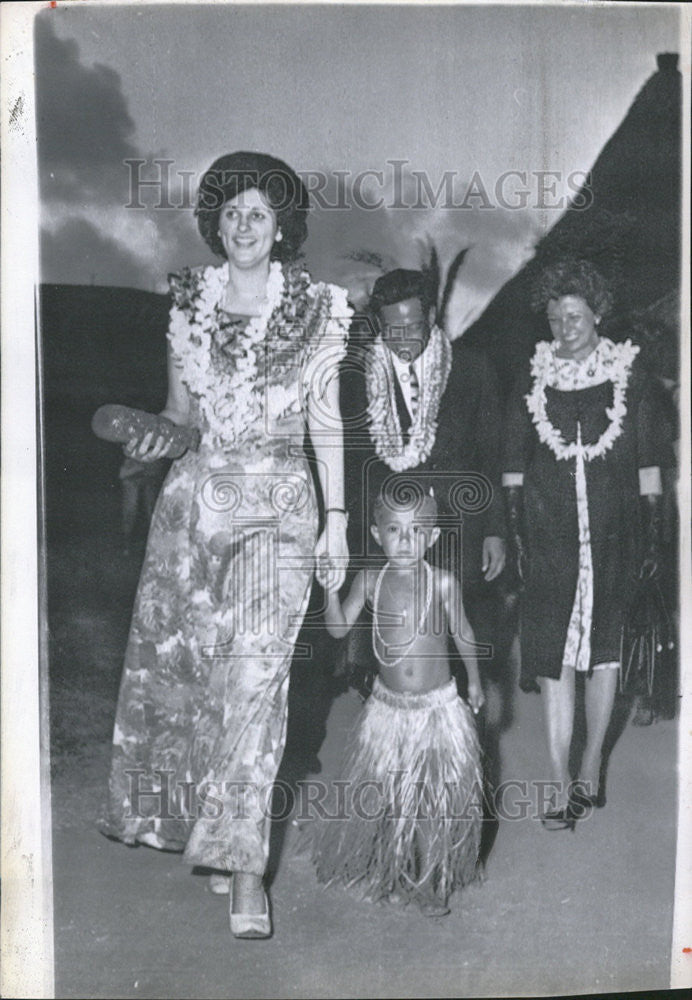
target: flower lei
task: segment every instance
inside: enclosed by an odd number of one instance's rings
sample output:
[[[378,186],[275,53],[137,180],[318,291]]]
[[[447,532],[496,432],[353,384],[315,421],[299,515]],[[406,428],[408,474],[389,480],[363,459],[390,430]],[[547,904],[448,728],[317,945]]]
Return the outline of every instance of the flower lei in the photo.
[[[257,378],[259,366],[265,354],[255,349],[269,335],[298,348],[304,342],[305,324],[300,322],[307,310],[310,276],[298,267],[283,271],[280,263],[275,261],[270,266],[265,299],[259,314],[248,321],[232,317],[220,306],[229,278],[228,265],[207,267],[200,271],[183,270],[180,276],[170,275],[169,280],[174,299],[169,334],[172,350],[183,365],[182,378],[192,393],[199,398],[200,409],[214,437],[229,441],[235,441],[258,416],[264,392]]]
[[[556,375],[556,343],[538,342],[531,362],[532,388],[525,398],[540,440],[547,445],[560,461],[575,458],[580,454],[588,461],[601,457],[611,448],[622,433],[624,418],[627,412],[626,401],[626,389],[631,367],[640,349],[628,340],[618,345],[606,338],[601,338],[595,350],[596,356],[593,361],[606,380],[612,381],[614,386],[613,403],[605,412],[611,422],[595,444],[585,445],[580,441],[567,444],[559,431],[549,420],[546,410],[546,385],[554,386]]]
[[[418,466],[427,460],[435,443],[439,405],[446,387],[451,367],[451,344],[442,330],[434,326],[424,353],[419,406],[410,428],[408,442],[404,443],[396,402],[394,381],[396,377],[391,360],[391,353],[379,334],[375,339],[366,372],[366,387],[370,425],[370,434],[379,458],[394,471],[401,471]]]

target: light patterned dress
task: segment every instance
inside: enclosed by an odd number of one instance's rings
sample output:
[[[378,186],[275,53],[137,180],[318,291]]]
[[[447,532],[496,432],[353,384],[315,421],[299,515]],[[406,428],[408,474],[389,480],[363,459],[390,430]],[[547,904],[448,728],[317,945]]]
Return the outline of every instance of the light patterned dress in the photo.
[[[214,868],[263,874],[267,862],[271,790],[284,748],[289,667],[310,591],[318,518],[312,475],[304,451],[308,396],[322,393],[345,351],[349,313],[343,289],[310,282],[307,273],[271,264],[274,309],[262,319],[240,322],[221,310],[227,275],[226,265],[172,277],[174,300],[168,337],[190,397],[190,422],[201,429],[201,446],[173,463],[154,513],[133,616],[117,712],[107,812],[101,830],[126,842],[182,851],[187,862]]]

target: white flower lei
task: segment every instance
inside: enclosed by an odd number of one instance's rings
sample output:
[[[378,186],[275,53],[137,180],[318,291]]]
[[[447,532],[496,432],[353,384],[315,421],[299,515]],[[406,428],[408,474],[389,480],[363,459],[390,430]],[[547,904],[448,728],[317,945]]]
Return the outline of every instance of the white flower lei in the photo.
[[[192,393],[198,397],[200,409],[213,435],[223,440],[235,441],[257,415],[261,396],[254,388],[257,372],[257,355],[253,348],[265,338],[272,313],[280,305],[285,284],[281,263],[274,261],[270,266],[266,290],[267,296],[258,316],[251,318],[238,337],[235,368],[226,381],[221,381],[212,363],[212,339],[217,326],[216,311],[222,301],[229,278],[228,265],[206,267],[197,280],[198,294],[192,318],[187,311],[177,307],[172,309],[169,337],[174,354],[182,361],[184,368],[183,379]]]
[[[639,349],[628,340],[620,344],[616,344],[606,338],[601,338],[596,348],[599,370],[614,384],[613,405],[605,410],[610,423],[596,443],[584,446],[580,441],[567,444],[560,433],[549,420],[546,411],[546,385],[554,385],[556,373],[556,342],[538,342],[531,362],[532,388],[525,398],[540,440],[547,445],[559,460],[575,459],[580,452],[587,462],[602,456],[611,448],[622,433],[623,420],[627,412],[626,391],[630,370]]]
[[[396,402],[394,381],[396,377],[393,368],[390,351],[379,334],[375,339],[366,373],[366,388],[370,421],[370,434],[379,458],[395,471],[401,471],[418,466],[427,460],[435,443],[439,405],[447,384],[452,360],[451,344],[445,334],[439,327],[433,326],[424,354],[419,407],[410,427],[408,443],[404,443]]]

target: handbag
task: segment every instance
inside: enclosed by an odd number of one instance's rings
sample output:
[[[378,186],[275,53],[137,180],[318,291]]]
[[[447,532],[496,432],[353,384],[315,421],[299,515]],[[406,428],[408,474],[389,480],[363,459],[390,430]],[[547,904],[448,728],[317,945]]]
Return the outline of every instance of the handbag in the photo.
[[[674,672],[671,667],[674,658],[675,640],[674,630],[659,583],[654,576],[639,582],[632,600],[624,613],[621,629],[619,683],[621,694],[647,694],[651,697],[665,685],[673,682]]]

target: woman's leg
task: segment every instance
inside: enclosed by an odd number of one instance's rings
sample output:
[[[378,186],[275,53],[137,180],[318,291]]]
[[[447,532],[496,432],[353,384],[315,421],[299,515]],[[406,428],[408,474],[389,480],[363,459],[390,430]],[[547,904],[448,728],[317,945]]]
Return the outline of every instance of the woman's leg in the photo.
[[[229,634],[229,640],[202,647],[210,666],[206,684],[207,696],[215,714],[198,726],[199,736],[194,745],[199,754],[191,771],[202,774],[213,764],[215,810],[195,823],[188,840],[184,857],[188,862],[234,873],[232,891],[232,915],[260,915],[267,911],[262,881],[267,865],[272,814],[272,794],[285,743],[289,670],[295,641],[308,601],[312,566],[294,567],[302,551],[290,535],[290,544],[280,540],[282,560],[294,559],[288,572],[276,555],[274,535],[268,531],[248,533],[229,571],[231,581],[223,629],[219,627],[219,637]],[[213,737],[212,756],[204,737],[208,732]]]
[[[265,913],[265,897],[263,889],[263,876],[242,872],[235,872],[233,879],[233,889],[232,912],[238,914],[250,914],[257,915]]]
[[[570,782],[569,763],[569,754],[573,730],[575,706],[575,670],[564,666],[559,679],[540,677],[549,753],[554,780],[559,783],[555,801],[555,808],[560,809],[567,807],[568,797],[568,787]]]
[[[590,794],[596,795],[598,791],[602,748],[612,713],[618,680],[618,670],[614,668],[595,669],[585,682],[585,702],[587,733],[587,738],[580,771],[581,780],[590,784]]]

